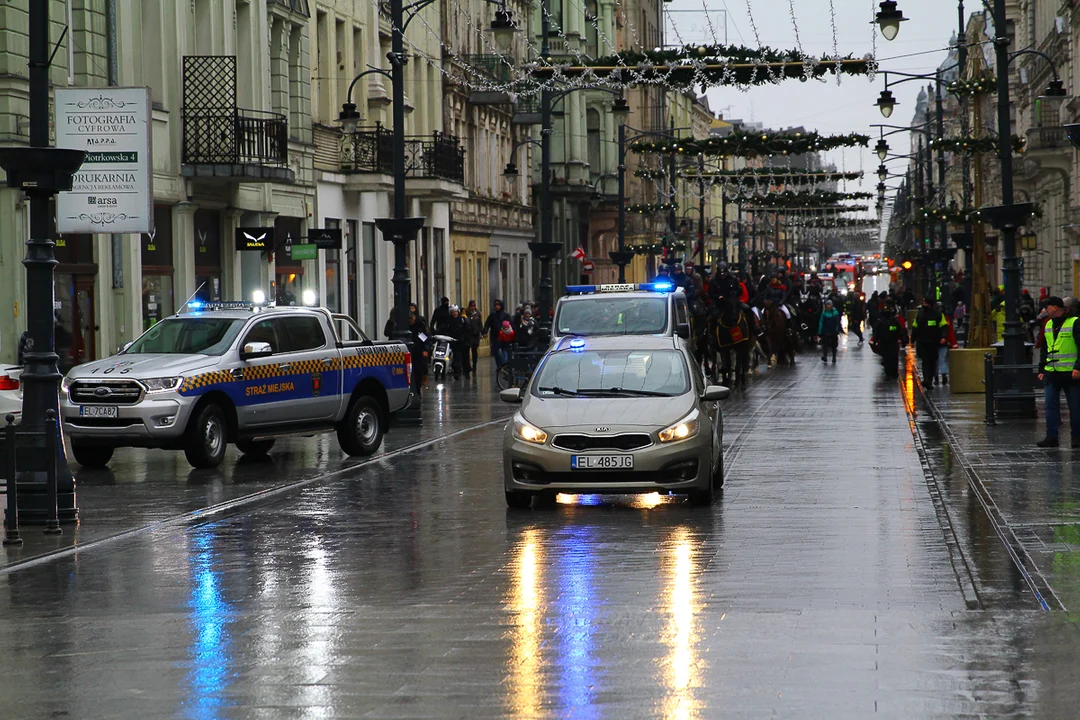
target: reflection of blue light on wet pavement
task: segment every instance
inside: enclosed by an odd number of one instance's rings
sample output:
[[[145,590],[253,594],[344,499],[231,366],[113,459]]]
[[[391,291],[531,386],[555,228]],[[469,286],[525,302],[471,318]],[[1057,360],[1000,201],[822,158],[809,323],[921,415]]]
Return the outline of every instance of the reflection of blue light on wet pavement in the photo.
[[[200,532],[193,537],[193,552],[190,557],[192,586],[188,604],[192,643],[189,648],[190,668],[188,676],[190,694],[185,704],[185,717],[200,719],[220,717],[223,707],[229,704],[222,695],[228,685],[232,661],[229,635],[226,623],[232,609],[222,595],[219,573],[214,570],[213,535],[209,532]]]
[[[591,541],[592,528],[573,528],[559,533],[556,539],[559,570],[560,595],[557,604],[557,666],[560,670],[560,695],[563,707],[574,711],[576,717],[592,717],[595,713],[591,706],[591,696],[595,682],[592,675],[593,625],[594,600],[592,587],[594,564]]]

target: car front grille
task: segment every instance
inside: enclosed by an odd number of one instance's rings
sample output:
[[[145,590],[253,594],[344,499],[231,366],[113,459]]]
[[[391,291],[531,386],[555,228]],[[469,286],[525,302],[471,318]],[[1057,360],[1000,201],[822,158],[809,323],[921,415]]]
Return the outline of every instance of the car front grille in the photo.
[[[511,465],[514,479],[520,482],[538,485],[561,484],[577,484],[590,483],[599,488],[605,485],[617,485],[621,483],[650,483],[663,484],[690,481],[698,476],[698,460],[692,459],[673,463],[657,471],[616,470],[548,472],[531,463],[516,461]]]
[[[598,436],[579,434],[564,434],[556,435],[552,441],[552,446],[569,451],[608,450],[631,451],[647,447],[653,443],[650,435],[643,433],[627,433],[618,435]]]
[[[91,382],[77,381],[72,383],[69,389],[69,396],[72,403],[79,404],[132,405],[137,403],[143,398],[143,388],[139,383],[129,380],[118,380],[105,382]]]

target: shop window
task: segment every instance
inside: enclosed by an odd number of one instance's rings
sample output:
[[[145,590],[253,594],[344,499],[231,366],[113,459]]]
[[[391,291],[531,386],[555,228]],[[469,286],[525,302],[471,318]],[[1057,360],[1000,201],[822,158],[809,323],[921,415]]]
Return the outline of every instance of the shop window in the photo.
[[[275,236],[276,248],[274,253],[275,265],[275,297],[278,305],[289,306],[301,304],[304,270],[302,262],[291,257],[291,245],[301,243],[301,218],[278,216],[275,220]]]
[[[222,264],[221,219],[220,210],[197,209],[194,215],[195,239],[195,253],[196,297],[204,301],[222,301]]]
[[[323,305],[334,313],[342,312],[341,303],[341,292],[340,249],[328,249],[323,251],[325,264],[325,280],[326,292]],[[331,229],[340,229],[342,222],[338,219],[325,219],[325,227]]]
[[[434,279],[435,297],[440,298],[446,296],[445,259],[445,251],[444,242],[445,234],[443,228],[432,228],[433,241],[434,271]]]
[[[464,308],[466,304],[463,297],[462,268],[462,262],[461,258],[455,258],[454,262],[455,284],[455,302]]]
[[[141,235],[141,256],[143,283],[142,289],[144,329],[147,329],[174,312],[175,308],[173,284],[173,253],[172,206],[154,205],[154,230],[150,233]]]

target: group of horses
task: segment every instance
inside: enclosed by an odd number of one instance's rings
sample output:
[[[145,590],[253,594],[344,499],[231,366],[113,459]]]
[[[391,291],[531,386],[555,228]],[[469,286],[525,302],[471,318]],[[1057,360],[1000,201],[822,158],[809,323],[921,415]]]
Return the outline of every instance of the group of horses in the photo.
[[[747,385],[751,372],[756,373],[762,361],[769,369],[794,365],[799,351],[805,345],[814,345],[817,341],[818,318],[823,304],[819,295],[812,294],[796,305],[789,304],[782,307],[770,301],[759,302],[749,307],[741,304],[737,298],[723,299],[708,305],[698,304],[693,308],[693,332],[691,342],[692,349],[706,376],[731,387],[741,387]]]

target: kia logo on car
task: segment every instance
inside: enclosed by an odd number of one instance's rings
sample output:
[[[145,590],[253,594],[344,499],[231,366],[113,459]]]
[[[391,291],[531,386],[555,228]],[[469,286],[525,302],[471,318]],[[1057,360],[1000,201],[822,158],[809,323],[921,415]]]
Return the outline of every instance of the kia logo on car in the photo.
[[[94,396],[98,397],[103,398],[111,396],[112,392],[111,388],[104,386],[100,386],[95,388],[93,392]]]
[[[600,426],[602,427],[596,427],[595,430],[597,432],[606,432],[610,429],[607,427]]]

